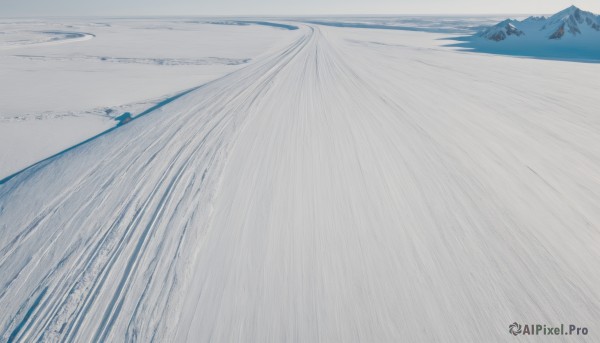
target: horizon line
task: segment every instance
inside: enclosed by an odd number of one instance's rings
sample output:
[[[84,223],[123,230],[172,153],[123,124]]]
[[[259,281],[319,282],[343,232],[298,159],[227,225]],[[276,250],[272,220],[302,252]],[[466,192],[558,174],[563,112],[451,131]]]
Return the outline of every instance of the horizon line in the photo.
[[[0,15],[0,19],[27,19],[50,18],[176,18],[203,17],[207,18],[214,17],[265,17],[288,18],[317,17],[352,16],[444,16],[454,17],[467,16],[502,16],[506,15],[511,16],[549,15],[553,13],[390,13],[385,14],[383,13],[325,13],[321,14],[145,14],[141,15],[137,14],[115,14],[93,15],[40,15],[18,16],[6,16]]]

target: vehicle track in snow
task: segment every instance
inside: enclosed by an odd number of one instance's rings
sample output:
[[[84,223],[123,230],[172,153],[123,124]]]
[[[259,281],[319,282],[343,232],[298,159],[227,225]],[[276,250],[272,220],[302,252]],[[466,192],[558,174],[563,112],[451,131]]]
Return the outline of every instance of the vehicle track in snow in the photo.
[[[284,49],[199,88],[130,123],[22,171],[0,186],[0,341],[367,341],[502,341],[508,338],[507,326],[514,321],[592,325],[600,320],[600,244],[600,147],[600,124],[589,105],[593,90],[571,93],[571,86],[549,77],[544,90],[531,87],[537,80],[525,77],[520,85],[511,83],[522,71],[553,65],[559,74],[565,63],[479,56],[412,46],[359,44],[363,30],[302,25],[298,39]],[[581,90],[590,81],[573,76]],[[506,69],[496,69],[498,59],[505,63]]]

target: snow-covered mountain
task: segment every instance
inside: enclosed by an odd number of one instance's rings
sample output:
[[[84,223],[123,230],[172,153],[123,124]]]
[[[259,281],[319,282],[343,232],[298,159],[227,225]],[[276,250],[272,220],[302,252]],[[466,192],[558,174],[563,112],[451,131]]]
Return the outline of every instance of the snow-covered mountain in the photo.
[[[484,38],[495,41],[500,41],[505,40],[509,36],[513,35],[520,36],[524,35],[524,32],[518,29],[514,24],[514,20],[508,19],[499,23],[494,26],[484,30],[479,34]]]
[[[557,40],[566,40],[577,39],[579,40],[590,39],[600,43],[600,16],[582,10],[574,6],[565,9],[550,17],[530,17],[522,21],[510,19],[501,22],[478,33],[479,37],[496,42],[508,40],[524,40],[528,41],[535,40],[544,40],[548,41]]]

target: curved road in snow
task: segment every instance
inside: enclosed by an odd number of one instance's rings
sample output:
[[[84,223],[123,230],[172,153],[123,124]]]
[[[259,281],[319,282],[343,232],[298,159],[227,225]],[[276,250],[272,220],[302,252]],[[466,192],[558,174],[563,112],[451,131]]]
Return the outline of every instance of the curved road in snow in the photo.
[[[291,46],[204,86],[139,119],[21,172],[0,186],[0,341],[116,342],[120,341],[227,342],[370,342],[421,341],[489,342],[513,339],[508,330],[509,323],[573,324],[589,327],[589,335],[569,338],[593,341],[600,338],[600,119],[598,112],[596,66],[462,53],[426,44],[431,34],[304,26]]]

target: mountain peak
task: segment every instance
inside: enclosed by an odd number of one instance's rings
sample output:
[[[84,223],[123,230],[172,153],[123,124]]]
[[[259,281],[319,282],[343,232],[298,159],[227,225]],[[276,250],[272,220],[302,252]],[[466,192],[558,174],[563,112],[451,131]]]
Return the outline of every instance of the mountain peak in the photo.
[[[593,13],[584,11],[573,5],[547,18],[543,17],[530,17],[521,21],[508,19],[479,33],[479,36],[496,42],[504,40],[509,38],[509,36],[520,37],[528,36],[532,39],[541,39],[560,40],[566,37],[575,37],[581,35],[591,35],[597,38],[596,34],[600,32],[600,16],[594,15]]]
[[[574,5],[571,5],[571,6],[559,12],[552,16],[553,17],[561,17],[570,15],[574,15],[578,13],[578,12],[582,12],[582,10]]]
[[[579,8],[574,5],[572,5],[565,10],[574,11],[580,10]]]

